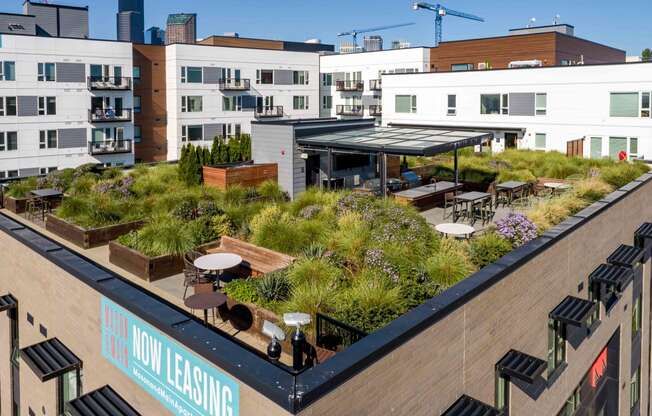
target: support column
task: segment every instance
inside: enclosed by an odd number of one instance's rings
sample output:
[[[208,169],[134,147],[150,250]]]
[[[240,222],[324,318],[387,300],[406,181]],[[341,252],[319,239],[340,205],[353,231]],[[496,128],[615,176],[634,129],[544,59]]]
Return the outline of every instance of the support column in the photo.
[[[327,159],[327,189],[331,191],[331,186],[332,166],[332,148],[328,148]]]
[[[459,177],[458,160],[458,150],[457,146],[455,146],[454,153],[454,171],[455,181],[455,185],[458,185],[459,181]]]
[[[387,155],[383,152],[379,152],[378,155],[379,160],[380,180],[380,191],[383,198],[387,197]]]

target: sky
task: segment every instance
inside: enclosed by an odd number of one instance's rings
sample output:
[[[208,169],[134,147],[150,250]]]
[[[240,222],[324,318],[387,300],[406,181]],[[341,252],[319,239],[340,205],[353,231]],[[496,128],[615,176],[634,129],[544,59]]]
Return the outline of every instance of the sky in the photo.
[[[300,41],[316,37],[324,42],[338,45],[343,38],[336,37],[338,32],[411,22],[415,25],[378,32],[384,39],[387,46],[395,39],[407,40],[414,46],[431,46],[434,40],[434,16],[432,12],[411,10],[411,0],[145,0],[145,27],[157,26],[164,27],[167,14],[178,12],[198,13],[198,37],[237,31],[240,36]],[[550,25],[555,15],[560,15],[560,22],[575,25],[575,35],[627,51],[628,55],[639,55],[644,48],[652,46],[652,0],[622,0],[618,2],[602,0],[442,0],[442,4],[452,9],[481,16],[485,19],[484,23],[449,16],[444,18],[443,40],[452,40],[505,35],[510,28],[526,27],[531,18],[536,18],[536,25]],[[50,0],[50,2],[73,5],[88,5],[90,9],[90,31],[93,38],[116,39],[115,16],[118,0]],[[4,0],[0,11],[22,13],[22,0]],[[8,3],[15,4],[6,10]]]

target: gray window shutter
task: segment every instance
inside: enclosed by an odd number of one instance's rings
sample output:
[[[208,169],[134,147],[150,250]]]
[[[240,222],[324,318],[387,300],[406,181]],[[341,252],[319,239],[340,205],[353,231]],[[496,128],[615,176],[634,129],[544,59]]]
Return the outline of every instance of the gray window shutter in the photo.
[[[251,95],[246,95],[242,96],[242,108],[245,109],[252,109],[256,107],[256,97]]]
[[[58,148],[62,149],[71,148],[75,148],[86,147],[88,142],[87,135],[87,128],[71,128],[67,129],[58,129]]]
[[[219,123],[215,123],[217,124],[204,124],[203,129],[204,127],[204,136],[203,136],[205,141],[212,141],[215,137],[223,135],[222,134],[223,128],[223,124]]]
[[[34,116],[38,116],[38,97],[34,96],[17,96],[17,116],[21,117]]]
[[[293,83],[293,71],[289,70],[274,70],[274,84],[277,85],[292,85]]]
[[[218,84],[220,79],[220,76],[221,68],[213,67],[204,67],[203,70],[203,83],[206,84]]]
[[[509,93],[509,116],[535,116],[535,93]]]
[[[80,63],[56,63],[56,82],[70,82],[81,83],[86,81],[85,72],[85,65]]]

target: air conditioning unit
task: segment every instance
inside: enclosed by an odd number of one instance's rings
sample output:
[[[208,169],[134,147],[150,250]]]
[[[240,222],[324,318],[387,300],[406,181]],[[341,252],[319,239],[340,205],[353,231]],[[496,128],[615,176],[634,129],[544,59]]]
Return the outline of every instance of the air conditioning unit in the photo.
[[[479,70],[484,70],[488,69],[488,66],[486,62],[481,62],[477,64],[478,71]]]

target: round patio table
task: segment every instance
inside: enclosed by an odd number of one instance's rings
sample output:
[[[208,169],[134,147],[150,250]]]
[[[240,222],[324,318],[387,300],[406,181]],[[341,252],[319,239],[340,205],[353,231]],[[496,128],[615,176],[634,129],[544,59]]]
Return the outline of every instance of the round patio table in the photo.
[[[209,293],[201,293],[192,295],[185,299],[184,302],[185,306],[193,310],[198,309],[203,309],[204,313],[204,321],[205,325],[208,325],[208,309],[218,308],[226,303],[227,299],[226,295],[219,292],[211,292]]]
[[[547,188],[551,189],[553,194],[572,188],[569,184],[558,182],[547,182],[543,184],[545,188]]]
[[[214,273],[218,278],[217,284],[219,288],[219,278],[221,271],[234,267],[242,263],[242,257],[236,254],[230,253],[215,253],[211,254],[205,255],[194,260],[193,264],[196,268]]]
[[[439,232],[445,235],[456,237],[462,237],[467,238],[477,231],[471,226],[465,224],[455,223],[443,223],[435,226],[435,229]]]

